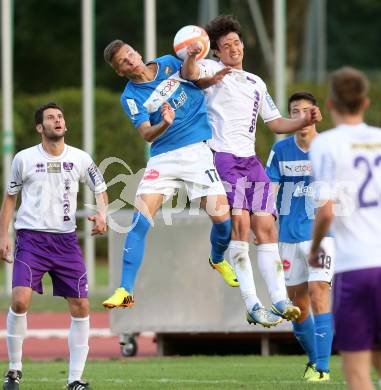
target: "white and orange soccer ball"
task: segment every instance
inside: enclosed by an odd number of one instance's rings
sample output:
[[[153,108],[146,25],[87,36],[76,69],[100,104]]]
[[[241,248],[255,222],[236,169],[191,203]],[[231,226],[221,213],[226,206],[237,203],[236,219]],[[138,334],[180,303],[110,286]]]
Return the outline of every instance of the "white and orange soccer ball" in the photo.
[[[203,28],[193,25],[188,25],[183,27],[176,33],[173,44],[174,50],[178,58],[184,60],[187,54],[187,47],[197,42],[202,46],[201,52],[196,56],[196,60],[202,59],[206,57],[209,51],[210,47],[210,43],[209,38],[206,32]]]

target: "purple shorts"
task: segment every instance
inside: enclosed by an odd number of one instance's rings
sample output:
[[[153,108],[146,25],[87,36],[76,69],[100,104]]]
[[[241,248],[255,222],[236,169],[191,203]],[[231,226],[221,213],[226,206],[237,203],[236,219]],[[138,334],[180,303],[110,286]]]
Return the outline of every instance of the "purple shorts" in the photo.
[[[276,216],[276,208],[270,180],[266,174],[260,161],[256,156],[248,157],[238,157],[232,154],[223,152],[215,152],[214,156],[216,168],[223,183],[226,191],[230,207],[236,209],[247,209],[250,213],[259,212],[267,212]]]
[[[42,280],[45,273],[48,272],[52,280],[53,288],[53,295],[71,298],[87,298],[88,289],[87,274],[83,258],[75,232],[69,233],[52,233],[21,229],[17,231],[13,273],[13,287],[21,286],[30,287],[35,291],[41,294],[43,293]]]
[[[336,274],[333,283],[334,294],[333,303],[333,309],[335,328],[335,348],[340,351],[359,351],[377,349],[381,349],[381,267],[344,272]]]

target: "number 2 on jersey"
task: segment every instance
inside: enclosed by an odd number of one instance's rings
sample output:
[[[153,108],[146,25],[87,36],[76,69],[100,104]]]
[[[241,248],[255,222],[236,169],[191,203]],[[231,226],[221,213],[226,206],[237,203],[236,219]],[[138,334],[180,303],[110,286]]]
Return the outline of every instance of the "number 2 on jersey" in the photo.
[[[369,200],[365,200],[365,193],[367,188],[369,184],[373,178],[372,164],[366,157],[362,156],[357,156],[354,161],[354,167],[357,168],[361,165],[365,166],[367,171],[366,176],[358,192],[358,199],[360,208],[374,207],[378,206],[379,203],[377,199]],[[381,161],[381,156],[377,156],[374,160],[373,165],[376,167],[380,165]]]

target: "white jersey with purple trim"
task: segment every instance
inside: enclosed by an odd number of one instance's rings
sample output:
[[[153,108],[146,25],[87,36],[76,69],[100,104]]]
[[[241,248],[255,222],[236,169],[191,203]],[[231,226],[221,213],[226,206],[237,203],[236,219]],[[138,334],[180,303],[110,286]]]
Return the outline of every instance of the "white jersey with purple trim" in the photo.
[[[77,207],[77,195],[79,187],[79,182],[84,182],[96,194],[104,192],[107,188],[102,175],[90,156],[85,151],[66,145],[63,152],[60,156],[49,155],[40,144],[24,150],[16,154],[12,163],[11,177],[9,181],[7,192],[11,195],[15,195],[21,190],[22,197],[21,204],[18,210],[15,223],[15,230],[26,229],[59,233],[73,232],[76,228],[76,222],[75,215]]]
[[[355,125],[341,125],[332,130],[323,133],[313,141],[310,151],[315,190],[315,195],[320,202],[332,199],[334,206],[334,220],[332,226],[332,231],[335,238],[336,248],[335,273],[381,266],[381,129],[362,124]]]
[[[265,123],[281,117],[280,113],[269,94],[265,82],[259,77],[246,71],[233,69],[231,73],[226,75],[222,81],[204,90],[207,104],[209,120],[213,130],[213,135],[212,139],[208,141],[208,145],[214,150],[220,152],[228,152],[240,157],[247,157],[255,155],[255,136],[258,113]],[[210,60],[203,60],[198,62],[200,66],[200,78],[212,76],[225,67],[223,63]]]

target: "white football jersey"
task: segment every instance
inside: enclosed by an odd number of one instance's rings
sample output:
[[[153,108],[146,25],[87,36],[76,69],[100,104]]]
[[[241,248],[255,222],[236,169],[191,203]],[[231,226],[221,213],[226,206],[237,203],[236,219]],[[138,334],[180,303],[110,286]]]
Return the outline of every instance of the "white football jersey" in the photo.
[[[60,156],[49,155],[40,144],[24,150],[16,154],[12,163],[12,170],[7,192],[11,195],[15,195],[21,190],[21,203],[16,216],[15,229],[27,229],[51,232],[63,233],[75,231],[76,226],[75,214],[77,207],[77,195],[79,188],[79,182],[85,182],[96,195],[107,190],[103,177],[89,155],[85,151],[66,145],[63,152]]]
[[[255,136],[258,113],[265,123],[281,117],[279,111],[267,91],[266,85],[260,77],[242,70],[237,70],[233,69],[231,73],[226,75],[220,82],[204,90],[208,111],[209,120],[213,130],[213,135],[212,139],[208,141],[208,145],[214,150],[220,152],[228,152],[240,157],[246,157],[255,155]],[[200,66],[200,77],[210,77],[225,67],[223,63],[210,60],[203,60],[198,62]]]
[[[334,218],[332,229],[336,244],[336,257],[335,272],[341,272],[381,266],[381,129],[369,126],[363,123],[356,125],[341,125],[332,130],[323,133],[313,141],[310,152],[310,156],[312,163],[312,170],[315,180],[317,200],[323,202],[328,199],[334,201]]]

